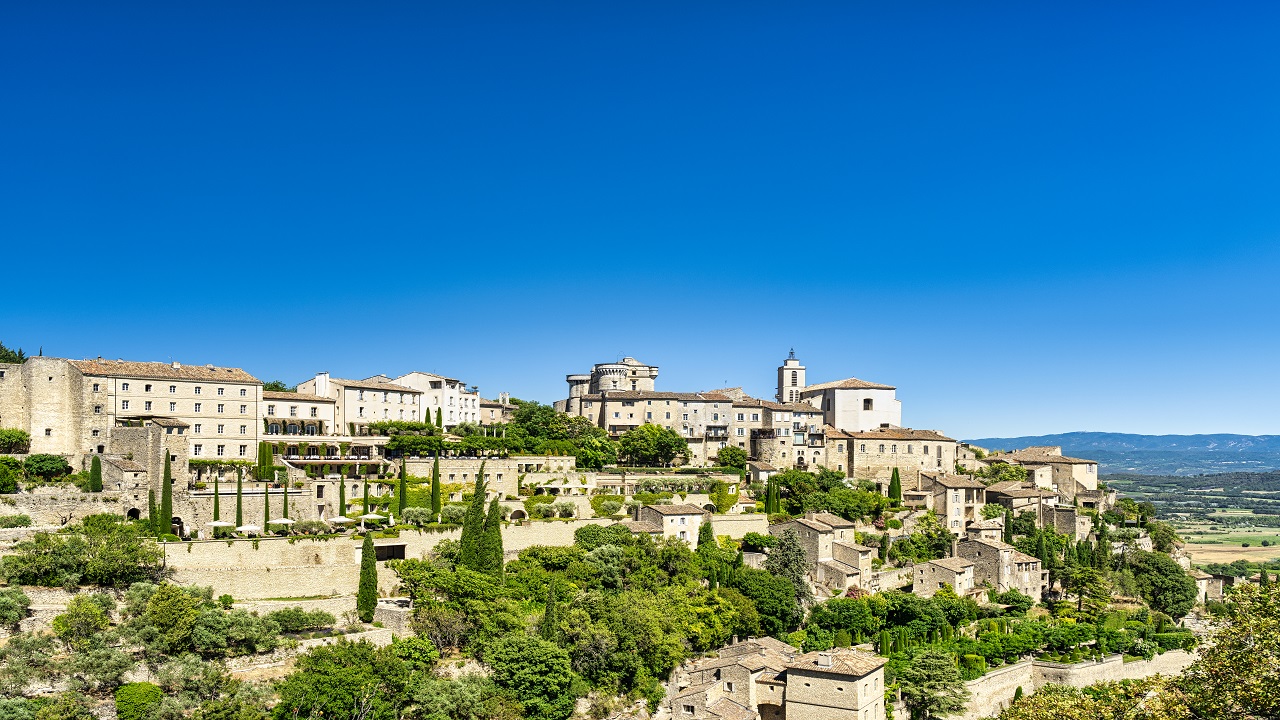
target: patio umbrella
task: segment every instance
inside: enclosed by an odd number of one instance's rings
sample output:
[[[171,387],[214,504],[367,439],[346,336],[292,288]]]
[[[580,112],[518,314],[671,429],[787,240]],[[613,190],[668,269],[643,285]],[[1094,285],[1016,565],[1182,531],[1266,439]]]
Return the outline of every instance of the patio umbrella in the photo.
[[[295,523],[295,521],[286,517],[275,519],[269,521],[269,524],[276,525],[290,525]]]
[[[384,517],[375,513],[369,513],[359,516],[359,518],[361,521],[361,529],[364,530],[364,521],[369,520],[381,520],[385,519]]]
[[[210,522],[209,521],[208,526],[217,528],[234,527],[234,523],[226,521],[217,520]]]
[[[236,531],[241,532],[257,532],[261,530],[261,526],[251,525],[244,525],[236,528]]]
[[[335,524],[342,524],[351,522],[355,522],[350,518],[343,516],[338,516],[333,518],[328,519],[328,522]]]

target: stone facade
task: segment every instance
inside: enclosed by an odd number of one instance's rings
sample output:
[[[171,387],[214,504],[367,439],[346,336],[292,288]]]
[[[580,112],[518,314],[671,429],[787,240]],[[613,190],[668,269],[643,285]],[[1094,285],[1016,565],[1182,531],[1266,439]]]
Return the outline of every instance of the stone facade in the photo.
[[[462,423],[479,424],[484,422],[481,413],[481,400],[477,390],[469,389],[463,381],[431,373],[416,371],[394,378],[391,382],[420,391],[423,410],[430,414],[433,422],[438,409],[445,428],[451,428]]]
[[[385,376],[377,376],[363,380],[332,378],[329,373],[323,372],[297,386],[298,392],[334,400],[334,421],[338,428],[337,433],[349,435],[364,434],[369,424],[374,422],[394,420],[420,422],[424,420],[422,392],[414,388],[390,382]]]
[[[1018,551],[1002,541],[966,539],[954,544],[954,555],[972,562],[974,566],[973,574],[975,586],[989,586],[999,592],[1015,589],[1039,602],[1048,584],[1047,572],[1043,571],[1039,560]]]
[[[929,561],[915,566],[915,577],[913,594],[925,598],[930,598],[944,585],[950,586],[959,596],[972,595],[975,590],[974,563],[965,559],[952,557]]]
[[[957,442],[937,431],[906,428],[884,428],[858,432],[851,432],[828,428],[828,442],[835,444],[835,456],[840,458],[831,466],[848,468],[846,476],[878,483],[882,492],[887,491],[892,472],[896,468],[905,488],[917,480],[922,472],[948,473],[954,470]]]

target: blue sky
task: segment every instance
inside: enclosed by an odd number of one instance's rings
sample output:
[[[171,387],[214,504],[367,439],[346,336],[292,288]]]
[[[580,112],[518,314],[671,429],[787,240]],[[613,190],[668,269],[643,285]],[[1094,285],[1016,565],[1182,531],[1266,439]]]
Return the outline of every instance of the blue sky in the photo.
[[[660,388],[688,390],[737,385],[768,397],[776,365],[793,346],[815,381],[854,376],[898,385],[906,424],[972,437],[1070,431],[1280,433],[1276,277],[1280,264],[1280,55],[1273,51],[1280,7],[1264,3],[988,4],[920,3],[358,3],[74,4],[9,2],[0,12],[0,243],[6,268],[0,342],[50,354],[229,364],[294,383],[322,369],[344,377],[431,369],[516,396],[550,401],[564,394],[564,375],[628,354],[661,366]]]

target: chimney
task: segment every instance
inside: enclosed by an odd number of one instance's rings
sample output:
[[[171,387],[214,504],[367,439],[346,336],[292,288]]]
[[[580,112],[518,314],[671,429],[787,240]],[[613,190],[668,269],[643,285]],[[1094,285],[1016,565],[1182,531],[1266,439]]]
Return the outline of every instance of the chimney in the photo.
[[[179,362],[175,361],[173,362],[172,363],[172,368],[175,369],[179,369],[181,368],[181,364]]]
[[[819,652],[817,656],[817,667],[829,668],[833,667],[833,655],[829,652]]]
[[[950,557],[958,557],[958,539],[953,536],[951,540]]]

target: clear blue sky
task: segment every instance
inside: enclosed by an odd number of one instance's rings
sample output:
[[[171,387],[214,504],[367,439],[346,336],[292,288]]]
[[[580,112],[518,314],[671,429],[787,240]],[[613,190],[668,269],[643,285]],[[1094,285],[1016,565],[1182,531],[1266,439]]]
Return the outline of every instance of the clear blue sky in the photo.
[[[854,376],[898,385],[906,424],[968,437],[1071,431],[1280,433],[1277,369],[1280,250],[1280,7],[1272,3],[984,3],[597,3],[36,3],[7,3],[0,12],[0,251],[6,273],[0,342],[48,354],[227,364],[295,383],[322,369],[344,377],[429,369],[522,397],[551,401],[565,393],[564,375],[627,354],[661,366],[660,388],[690,390],[737,384],[768,397],[776,365],[793,346],[815,381]]]

